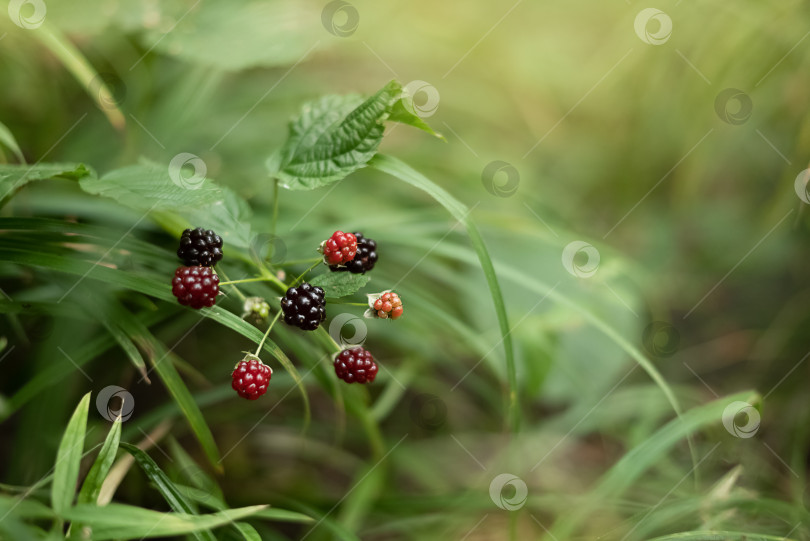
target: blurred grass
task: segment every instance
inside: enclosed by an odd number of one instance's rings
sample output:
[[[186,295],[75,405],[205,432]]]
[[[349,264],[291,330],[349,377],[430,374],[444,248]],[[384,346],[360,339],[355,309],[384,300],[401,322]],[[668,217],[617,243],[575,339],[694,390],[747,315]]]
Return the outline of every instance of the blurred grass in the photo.
[[[807,213],[794,192],[793,179],[808,164],[807,2],[658,2],[673,21],[673,35],[663,46],[646,45],[632,30],[639,2],[496,3],[352,1],[361,22],[351,37],[335,37],[321,25],[322,2],[114,2],[47,3],[47,21],[79,49],[102,78],[80,84],[36,36],[0,18],[0,121],[13,134],[28,162],[83,162],[102,174],[146,157],[163,164],[182,151],[200,155],[211,177],[251,199],[254,230],[269,230],[273,200],[263,161],[286,138],[286,123],[304,101],[328,93],[373,92],[389,79],[427,81],[440,93],[438,111],[427,120],[447,137],[447,144],[414,130],[391,126],[382,148],[437,182],[470,209],[493,257],[513,325],[522,432],[511,440],[503,431],[506,374],[486,282],[464,233],[426,196],[367,169],[327,191],[281,193],[278,227],[290,260],[312,257],[312,243],[337,227],[364,231],[382,246],[369,289],[376,292],[396,283],[409,312],[396,326],[369,324],[369,343],[385,368],[367,395],[348,388],[337,398],[326,366],[303,377],[312,406],[312,425],[302,434],[303,404],[284,370],[276,370],[268,399],[257,405],[233,401],[225,380],[248,341],[206,320],[174,350],[210,383],[186,378],[224,457],[225,475],[218,478],[229,504],[273,503],[321,516],[340,503],[307,539],[327,539],[346,529],[364,539],[507,538],[510,516],[495,506],[486,491],[494,475],[510,471],[530,486],[526,508],[513,515],[519,537],[539,537],[572,507],[583,505],[600,476],[673,417],[665,399],[624,350],[560,297],[568,298],[610,324],[622,339],[649,358],[686,409],[752,387],[763,395],[762,423],[755,439],[734,439],[716,422],[696,437],[699,459],[721,443],[700,465],[701,485],[681,481],[692,469],[686,446],[677,446],[617,502],[605,501],[577,526],[579,538],[648,538],[693,529],[731,530],[810,539],[805,507],[808,425],[806,311]],[[39,374],[55,370],[47,385],[2,424],[0,480],[14,484],[34,484],[49,468],[70,411],[85,392],[116,383],[136,394],[137,414],[124,425],[124,439],[139,438],[165,417],[181,415],[159,384],[146,387],[122,349],[83,361],[74,356],[83,344],[105,332],[98,324],[72,317],[23,314],[3,320],[2,333],[14,347],[0,364],[2,396],[8,398]],[[109,229],[109,238],[95,238],[102,253],[140,217],[114,204],[83,195],[68,180],[29,185],[2,212],[4,216],[70,218]],[[71,277],[1,262],[2,289],[19,302],[56,301],[72,284]],[[154,316],[157,306],[125,294],[124,303],[152,326],[158,339],[174,345],[196,321],[194,314],[175,312],[166,324]],[[377,416],[386,452],[401,441],[371,477],[352,490],[375,463],[357,411],[373,410],[383,395],[397,399]],[[602,259],[595,277],[575,280],[561,265],[562,249],[576,239],[597,247]],[[482,185],[482,170],[495,159],[515,166],[521,181],[513,197],[494,197]],[[741,125],[726,124],[716,112],[716,97],[726,88],[739,88],[752,99],[752,115]],[[644,349],[643,330],[653,320],[672,324],[681,341],[674,355],[653,357]],[[302,336],[280,327],[277,340],[303,374],[322,363]],[[142,479],[130,473],[118,496],[144,508],[161,505]],[[447,417],[436,429],[411,410],[421,392],[438,396]],[[174,240],[146,221],[133,236],[171,251]],[[298,539],[311,527],[272,524],[261,531],[266,538]],[[713,495],[709,489],[737,464],[743,471],[724,495]],[[116,131],[96,102],[121,110],[127,126]],[[177,440],[202,463],[191,433],[177,422]],[[70,354],[94,381],[90,383],[56,348]],[[249,284],[244,292],[270,296],[266,286]],[[100,79],[114,98],[99,99]],[[229,299],[228,310],[240,314],[240,303]],[[131,263],[144,273],[153,261]]]

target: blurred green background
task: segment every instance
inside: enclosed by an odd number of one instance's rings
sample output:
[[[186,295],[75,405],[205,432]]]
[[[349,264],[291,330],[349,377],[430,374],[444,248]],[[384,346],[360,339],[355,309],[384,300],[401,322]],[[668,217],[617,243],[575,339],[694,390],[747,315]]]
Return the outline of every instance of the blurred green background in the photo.
[[[385,368],[368,396],[384,439],[384,461],[372,455],[361,422],[350,414],[344,419],[322,380],[305,377],[313,409],[312,424],[302,432],[302,400],[279,365],[266,400],[248,404],[233,398],[226,379],[249,342],[207,320],[186,335],[199,316],[182,311],[153,329],[191,367],[183,372],[225,457],[225,474],[217,477],[231,505],[268,503],[326,517],[307,538],[331,539],[341,527],[363,539],[548,539],[572,509],[592,509],[566,537],[641,540],[687,530],[737,531],[810,539],[805,503],[808,456],[808,362],[807,213],[793,181],[807,167],[810,3],[791,0],[776,2],[665,1],[471,2],[155,1],[49,1],[43,27],[24,29],[0,12],[0,121],[14,134],[28,162],[83,162],[101,174],[146,157],[164,165],[182,151],[201,156],[211,177],[248,198],[254,210],[253,231],[269,231],[273,196],[264,161],[286,139],[288,122],[305,102],[325,94],[372,93],[393,78],[414,89],[416,109],[447,141],[390,123],[380,151],[400,157],[468,205],[487,242],[504,290],[517,354],[521,420],[520,434],[506,431],[503,349],[486,283],[462,228],[427,196],[368,169],[327,189],[280,193],[278,229],[288,260],[304,258],[333,230],[362,231],[379,242],[382,254],[369,291],[397,285],[408,315],[396,325],[369,324],[368,344]],[[33,483],[49,470],[62,428],[80,395],[115,383],[134,393],[137,414],[124,425],[124,439],[138,441],[174,409],[161,385],[144,386],[122,352],[114,350],[50,383],[0,424],[0,480],[19,486]],[[718,421],[694,438],[700,480],[694,483],[689,449],[683,440],[626,490],[588,508],[598,478],[675,415],[663,392],[627,351],[643,352],[686,409],[741,391],[756,390],[765,396],[755,437],[736,438]],[[67,306],[61,316],[23,318],[20,327],[3,322],[9,348],[0,365],[1,395],[12,398],[35,374],[105,329],[76,319]],[[68,180],[27,186],[2,211],[4,216],[44,216],[102,225],[116,238],[137,222],[139,214],[82,193]],[[14,300],[57,300],[73,281],[58,274],[3,264],[3,288]],[[489,494],[490,482],[503,472],[525,481],[529,495],[519,511],[500,510]],[[164,506],[135,470],[122,483],[117,500],[163,510]],[[267,539],[301,539],[312,526],[263,523],[260,530]],[[580,251],[565,269],[564,248],[576,240],[591,245],[600,256],[593,276],[574,275],[596,262]],[[131,234],[172,251],[174,239],[147,219]],[[178,418],[173,433],[192,456],[203,462],[193,438]],[[306,344],[289,331],[279,342],[297,363]],[[89,278],[72,296],[105,295]],[[639,13],[652,6],[662,13],[639,25]],[[152,456],[171,470],[173,461],[153,450]],[[496,176],[485,168],[494,161],[506,162]],[[76,78],[84,60],[93,70]],[[81,57],[61,49],[72,43]]]

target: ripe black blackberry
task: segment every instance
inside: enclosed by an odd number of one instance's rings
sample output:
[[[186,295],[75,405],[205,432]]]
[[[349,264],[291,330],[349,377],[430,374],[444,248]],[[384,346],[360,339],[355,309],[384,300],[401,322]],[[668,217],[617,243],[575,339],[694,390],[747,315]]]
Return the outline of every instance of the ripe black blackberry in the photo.
[[[350,261],[346,262],[344,266],[330,265],[329,268],[331,272],[341,272],[348,271],[355,274],[363,274],[367,271],[372,270],[378,258],[376,241],[365,237],[358,231],[353,233],[357,240],[357,251],[354,258]]]
[[[303,330],[315,330],[326,317],[325,308],[325,295],[323,289],[305,282],[299,286],[289,288],[281,301],[281,306],[285,323],[295,326]]]
[[[361,347],[356,347],[341,351],[336,357],[334,361],[334,368],[338,377],[348,383],[370,383],[374,381],[378,370],[378,367],[373,357],[369,351]]]
[[[183,233],[180,240],[180,245],[177,251],[178,257],[183,260],[185,266],[202,266],[209,267],[213,266],[222,259],[223,255],[222,250],[223,243],[222,238],[211,230],[206,230],[200,227],[193,229],[186,229]]]

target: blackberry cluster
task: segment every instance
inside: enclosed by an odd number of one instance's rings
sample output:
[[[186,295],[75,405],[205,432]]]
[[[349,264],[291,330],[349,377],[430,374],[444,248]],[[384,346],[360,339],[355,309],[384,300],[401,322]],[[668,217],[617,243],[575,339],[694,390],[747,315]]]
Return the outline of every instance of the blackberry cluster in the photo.
[[[357,250],[354,258],[343,266],[333,265],[328,266],[331,272],[341,272],[348,271],[355,274],[362,274],[373,269],[378,258],[376,241],[365,237],[359,232],[353,233],[357,240]]]
[[[232,387],[240,396],[249,400],[255,400],[266,393],[267,389],[272,373],[272,369],[263,363],[257,358],[250,356],[244,360],[240,361],[235,368],[232,374]]]
[[[339,378],[348,383],[370,383],[374,381],[378,370],[378,367],[371,353],[362,347],[356,347],[342,351],[335,357],[334,366],[336,374]]]
[[[223,244],[222,238],[211,230],[206,230],[201,227],[194,229],[186,229],[183,233],[180,240],[180,245],[177,251],[178,257],[183,261],[185,266],[202,266],[209,267],[213,266],[221,260],[223,256],[222,248]]]
[[[326,317],[325,308],[325,294],[323,289],[305,282],[299,286],[289,288],[281,301],[281,307],[285,322],[304,330],[315,330]]]
[[[213,306],[219,292],[219,278],[210,267],[194,266],[181,266],[176,269],[172,284],[172,292],[180,304],[196,309]]]

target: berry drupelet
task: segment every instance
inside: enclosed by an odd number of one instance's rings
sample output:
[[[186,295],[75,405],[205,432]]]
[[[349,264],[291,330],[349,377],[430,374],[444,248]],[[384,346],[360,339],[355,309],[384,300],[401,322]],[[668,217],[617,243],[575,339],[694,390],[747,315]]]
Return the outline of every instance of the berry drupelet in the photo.
[[[324,256],[324,260],[327,265],[342,265],[354,259],[358,248],[357,239],[355,235],[351,233],[345,233],[341,231],[336,231],[331,237],[322,243],[319,249]]]
[[[362,347],[356,347],[342,351],[335,357],[334,366],[336,374],[339,378],[348,383],[370,383],[374,381],[378,370],[378,367],[371,353]]]
[[[195,229],[186,229],[183,233],[180,240],[180,245],[177,251],[178,257],[183,261],[186,266],[202,266],[209,267],[213,266],[222,259],[223,255],[222,249],[223,243],[222,238],[210,230],[206,230],[200,227]]]
[[[248,356],[237,364],[232,374],[232,387],[240,396],[249,400],[255,400],[266,393],[267,389],[272,373],[272,369],[253,356]]]
[[[359,232],[352,233],[357,240],[357,250],[354,258],[343,266],[333,265],[328,266],[331,272],[336,272],[348,271],[355,274],[363,274],[367,271],[372,270],[378,258],[376,241],[365,237]]]
[[[172,284],[172,292],[181,305],[185,305],[195,309],[214,306],[219,290],[219,278],[210,267],[194,266],[181,266],[176,269]]]
[[[326,317],[325,308],[325,295],[323,289],[305,282],[299,286],[289,288],[281,300],[281,304],[284,320],[287,324],[295,326],[303,330],[315,330]]]
[[[390,319],[395,320],[402,316],[403,312],[402,302],[398,294],[390,291],[386,291],[377,299],[373,303],[372,307],[375,312],[375,316],[382,319]]]

